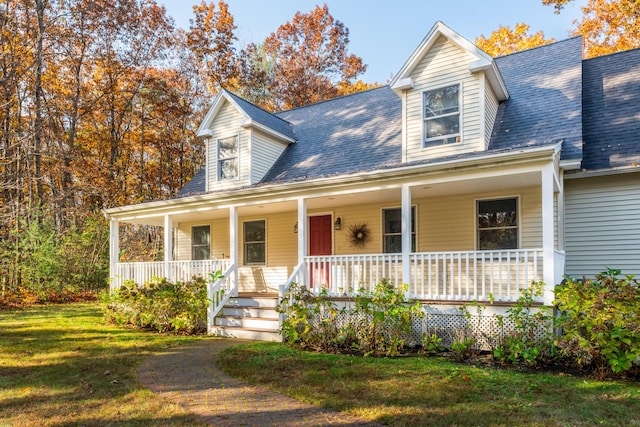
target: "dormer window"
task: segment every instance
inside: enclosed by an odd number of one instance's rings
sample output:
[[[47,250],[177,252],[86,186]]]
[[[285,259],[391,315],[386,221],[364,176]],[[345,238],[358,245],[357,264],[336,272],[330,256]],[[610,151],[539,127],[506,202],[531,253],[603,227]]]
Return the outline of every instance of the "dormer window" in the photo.
[[[218,180],[229,180],[238,178],[238,137],[236,134],[235,136],[224,138],[218,140]]]
[[[453,85],[423,92],[424,112],[424,140],[423,147],[429,147],[460,142],[460,84]]]

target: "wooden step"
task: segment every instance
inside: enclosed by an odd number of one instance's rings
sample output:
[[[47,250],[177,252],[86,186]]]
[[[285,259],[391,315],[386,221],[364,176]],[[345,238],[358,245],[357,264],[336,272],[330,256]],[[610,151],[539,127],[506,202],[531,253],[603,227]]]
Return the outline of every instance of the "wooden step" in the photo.
[[[216,317],[215,322],[216,326],[229,327],[244,327],[254,329],[277,331],[279,327],[279,318],[263,318],[255,317],[233,316],[224,315]]]
[[[271,329],[252,328],[227,326],[223,327],[215,326],[210,330],[210,335],[213,335],[223,337],[237,338],[261,341],[271,341],[282,342],[282,337],[278,332]]]

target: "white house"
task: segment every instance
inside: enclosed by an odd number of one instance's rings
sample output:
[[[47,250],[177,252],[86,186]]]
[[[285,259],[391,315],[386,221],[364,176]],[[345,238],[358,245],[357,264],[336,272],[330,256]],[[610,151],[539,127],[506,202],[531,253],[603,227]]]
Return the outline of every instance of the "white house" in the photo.
[[[580,37],[494,59],[442,23],[437,22],[387,86],[272,115],[229,92],[220,91],[197,133],[206,141],[206,165],[176,198],[108,209],[111,226],[111,273],[113,289],[129,278],[141,283],[155,276],[180,280],[221,268],[226,276],[210,289],[211,296],[220,296],[210,311],[210,333],[268,338],[264,331],[278,329],[277,317],[268,315],[269,309],[249,308],[259,300],[273,306],[280,292],[295,280],[317,291],[326,286],[332,296],[345,296],[362,285],[370,286],[384,278],[409,285],[409,295],[444,311],[464,302],[493,300],[507,307],[533,279],[547,283],[541,304],[551,305],[554,286],[566,275],[592,276],[610,266],[632,274],[640,271],[640,49],[583,61]],[[119,263],[118,225],[122,223],[161,225],[165,230],[165,262]]]

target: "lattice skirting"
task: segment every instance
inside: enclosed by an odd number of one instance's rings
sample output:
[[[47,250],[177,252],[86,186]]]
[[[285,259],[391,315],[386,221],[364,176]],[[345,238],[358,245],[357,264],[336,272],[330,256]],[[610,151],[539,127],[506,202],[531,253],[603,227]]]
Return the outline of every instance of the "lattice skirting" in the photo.
[[[405,338],[407,345],[413,347],[422,345],[422,338],[424,333],[429,335],[435,334],[442,339],[442,345],[448,348],[463,334],[467,337],[472,337],[475,341],[475,348],[481,350],[490,350],[497,342],[506,337],[515,330],[515,323],[504,316],[501,325],[495,315],[475,315],[467,316],[455,313],[426,313],[424,318],[414,317],[412,323],[411,333]],[[345,311],[341,311],[332,323],[332,327],[340,329],[350,324],[359,324],[366,320],[364,314],[360,313],[356,314]],[[535,340],[543,341],[550,331],[549,327],[542,324],[531,331]],[[315,327],[320,327],[320,317],[314,320]]]

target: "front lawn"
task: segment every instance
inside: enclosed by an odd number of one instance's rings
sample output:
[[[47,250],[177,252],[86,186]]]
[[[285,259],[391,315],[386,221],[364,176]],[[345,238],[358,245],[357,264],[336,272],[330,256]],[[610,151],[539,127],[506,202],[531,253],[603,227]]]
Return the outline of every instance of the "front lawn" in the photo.
[[[0,311],[0,426],[7,426],[118,425],[197,425],[199,420],[176,405],[169,404],[141,386],[136,378],[136,368],[147,355],[194,339],[144,332],[105,325],[98,303],[37,306],[21,310]]]
[[[261,384],[300,400],[394,426],[545,426],[640,425],[640,384],[635,382],[613,381],[598,381],[562,374],[522,372],[457,364],[445,358],[409,356],[397,358],[369,358],[301,352],[281,344],[269,343],[256,343],[223,350],[219,364],[226,372],[256,384]]]

